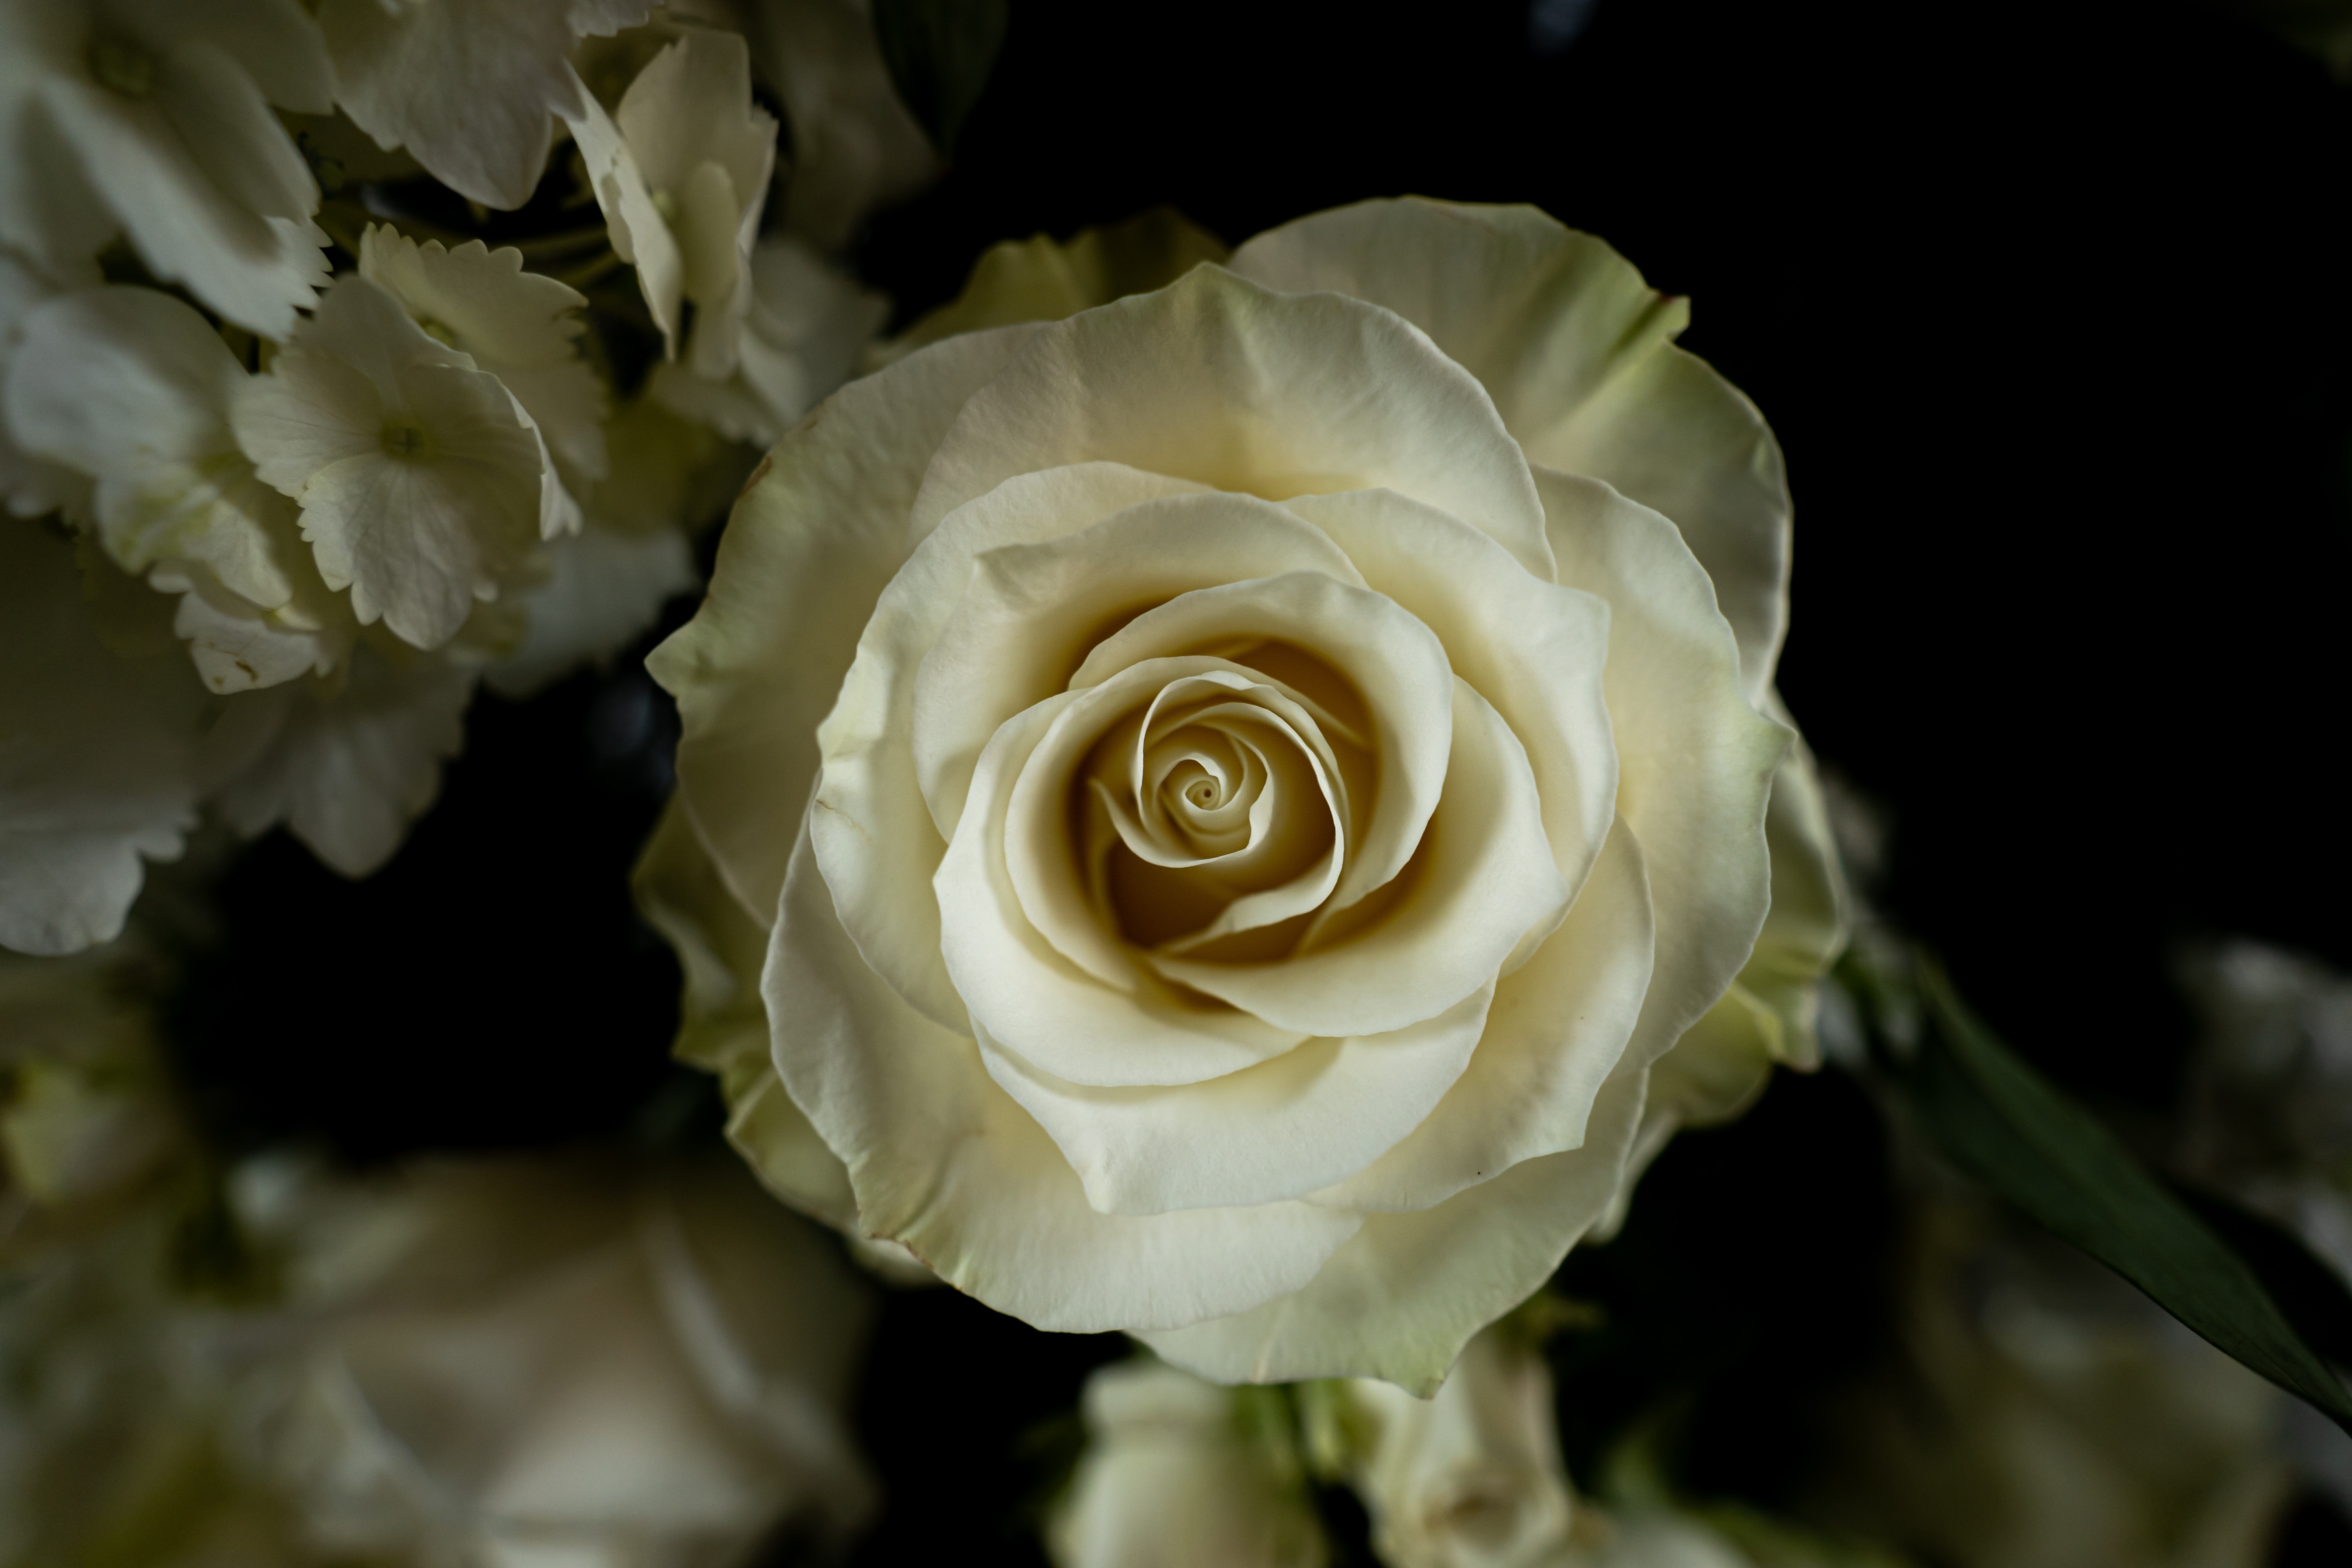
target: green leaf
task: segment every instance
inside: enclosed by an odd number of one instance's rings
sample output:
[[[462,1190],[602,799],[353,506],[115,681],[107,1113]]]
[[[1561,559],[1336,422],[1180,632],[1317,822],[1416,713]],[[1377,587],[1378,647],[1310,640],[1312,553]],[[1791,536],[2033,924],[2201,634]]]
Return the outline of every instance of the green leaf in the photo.
[[[896,89],[943,158],[951,156],[957,138],[983,89],[1002,47],[1009,21],[1008,0],[875,0],[874,17],[881,52]]]
[[[2252,1266],[2125,1148],[2104,1125],[2042,1079],[1967,1010],[1936,964],[1923,956],[1918,964],[1919,1013],[1913,1048],[1894,1052],[1895,1078],[1925,1131],[1957,1165],[2051,1231],[2114,1268],[2190,1329],[2256,1373],[2306,1400],[2352,1432],[2352,1394],[2294,1326]]]

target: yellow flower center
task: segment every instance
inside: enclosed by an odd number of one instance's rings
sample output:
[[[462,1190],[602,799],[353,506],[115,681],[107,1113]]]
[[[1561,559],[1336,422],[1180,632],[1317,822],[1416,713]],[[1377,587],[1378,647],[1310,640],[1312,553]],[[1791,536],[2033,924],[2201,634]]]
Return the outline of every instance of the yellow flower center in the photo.
[[[425,456],[428,445],[426,432],[415,423],[394,420],[383,426],[381,438],[383,449],[387,456],[404,460],[413,460]]]
[[[103,32],[93,38],[89,49],[88,63],[94,78],[101,85],[127,98],[143,99],[151,95],[155,87],[156,63],[153,55],[137,43]]]

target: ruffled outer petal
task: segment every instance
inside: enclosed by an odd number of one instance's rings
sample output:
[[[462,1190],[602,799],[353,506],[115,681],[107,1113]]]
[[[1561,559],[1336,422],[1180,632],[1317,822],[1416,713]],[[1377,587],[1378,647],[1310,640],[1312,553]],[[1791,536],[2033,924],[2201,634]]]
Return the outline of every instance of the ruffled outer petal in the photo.
[[[1083,529],[1129,506],[1195,487],[1111,463],[1089,463],[1013,478],[962,508],[919,541],[874,606],[835,705],[816,733],[824,761],[812,833],[844,923],[869,963],[910,1003],[943,1026],[961,1029],[966,1010],[941,964],[938,908],[928,894],[948,840],[932,824],[913,755],[910,719],[922,661],[969,582],[977,554],[1002,545],[1037,542]],[[949,341],[890,368],[866,386],[962,343],[1011,341],[989,334]]]
[[[1301,1288],[1362,1223],[1358,1216],[1298,1202],[1136,1215],[1102,1215],[1087,1205],[1080,1181],[1046,1133],[986,1075],[974,1040],[930,1023],[865,965],[843,931],[804,835],[793,858],[762,988],[774,1026],[775,1067],[793,1098],[848,1168],[862,1226],[869,1234],[898,1240],[958,1289],[1042,1329],[1074,1331],[1152,1329],[1244,1312]]]
[[[972,389],[992,375],[1017,345],[1022,329],[956,339],[845,388],[771,452],[747,487],[722,537],[709,595],[694,619],[653,651],[646,667],[679,703],[683,730],[677,763],[684,806],[740,904],[762,925],[772,923],[802,813],[819,773],[818,725],[835,705],[878,596],[906,559],[906,516],[931,452]]]
[[[74,952],[116,936],[143,880],[142,859],[175,859],[196,819],[195,739],[204,696],[184,661],[174,653],[126,660],[107,650],[92,629],[70,543],[40,526],[12,521],[0,529],[0,945],[42,955]]]
[[[916,532],[926,532],[954,509],[1013,476],[1087,460],[1108,460],[1272,500],[1338,489],[1389,488],[1442,509],[1493,535],[1538,577],[1553,574],[1524,458],[1477,383],[1394,314],[1348,299],[1277,297],[1214,266],[1202,266],[1157,293],[1131,297],[1038,330],[1028,349],[972,400],[941,445],[913,510]]]
[[[770,1025],[759,986],[770,934],[737,904],[697,837],[677,796],[674,794],[633,872],[632,885],[640,911],[670,942],[684,972],[680,1029],[673,1052],[683,1062],[718,1075],[729,1111],[727,1136],[768,1188],[788,1203],[832,1226],[856,1234],[856,1205],[845,1169],[784,1091],[772,1066]]]
[[[1530,1295],[1556,1270],[1569,1250],[1603,1215],[1617,1191],[1632,1137],[1640,1120],[1646,1074],[1637,1071],[1612,1080],[1597,1100],[1583,1148],[1524,1162],[1436,1206],[1414,1213],[1370,1215],[1303,1289],[1244,1313],[1164,1330],[1138,1329],[1137,1337],[1176,1365],[1223,1383],[1282,1382],[1332,1376],[1379,1376],[1425,1398],[1435,1391],[1471,1337]]]
[[[1786,630],[1791,516],[1782,458],[1771,432],[1751,403],[1702,361],[1671,343],[1688,321],[1687,301],[1658,294],[1605,242],[1566,227],[1534,207],[1457,205],[1412,198],[1367,202],[1311,216],[1259,235],[1237,249],[1230,265],[1236,273],[1283,291],[1331,290],[1385,306],[1428,333],[1441,350],[1482,382],[1531,462],[1601,479],[1673,520],[1715,584],[1718,603],[1738,635],[1748,697],[1760,702]]]
[[[1381,1158],[1312,1196],[1313,1200],[1356,1210],[1397,1212],[1427,1208],[1523,1162],[1582,1147],[1601,1085],[1622,1066],[1650,983],[1654,958],[1654,926],[1640,849],[1630,830],[1619,823],[1568,916],[1524,964],[1502,977],[1477,1049],[1465,1071],[1423,1121]]]
[[[1655,1060],[1722,995],[1753,949],[1770,902],[1770,872],[1764,822],[1773,776],[1793,740],[1790,731],[1750,708],[1741,692],[1738,647],[1714,602],[1706,574],[1667,520],[1600,483],[1538,468],[1562,582],[1597,594],[1612,605],[1611,648],[1603,680],[1620,758],[1618,812],[1643,847],[1655,919],[1656,964],[1629,1057],[1638,1066]]]

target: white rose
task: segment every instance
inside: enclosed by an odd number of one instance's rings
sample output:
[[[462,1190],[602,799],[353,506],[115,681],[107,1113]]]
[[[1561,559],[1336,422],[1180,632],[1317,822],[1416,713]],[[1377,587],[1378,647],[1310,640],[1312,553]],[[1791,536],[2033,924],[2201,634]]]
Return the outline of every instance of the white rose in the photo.
[[[1355,1380],[1346,1391],[1368,1439],[1353,1468],[1354,1482],[1372,1518],[1374,1549],[1391,1568],[1534,1568],[1554,1562],[1569,1546],[1573,1498],[1559,1454],[1550,1371],[1535,1349],[1500,1324],[1471,1341],[1441,1390],[1424,1401],[1378,1380]]]
[[[1287,225],[1167,286],[1067,318],[947,337],[841,392],[777,445],[732,519],[705,607],[651,662],[683,710],[679,818],[646,867],[647,902],[706,969],[701,1020],[731,1019],[724,1070],[742,1143],[775,1188],[912,1251],[956,1286],[1041,1328],[1137,1331],[1171,1361],[1223,1381],[1365,1374],[1433,1390],[1468,1337],[1528,1295],[1616,1202],[1656,1064],[1741,976],[1772,902],[1766,807],[1792,742],[1764,708],[1785,621],[1790,519],[1778,448],[1751,405],[1670,340],[1685,315],[1604,246],[1530,210],[1413,202],[1368,204]],[[1801,1019],[1731,1029],[1742,1048],[1801,1057]],[[1834,908],[1790,939],[1811,974],[1835,952]]]
[[[1186,1568],[1213,1563],[1228,1568],[1320,1568],[1329,1555],[1286,1436],[1265,1423],[1255,1428],[1237,1402],[1239,1395],[1161,1363],[1139,1361],[1107,1366],[1089,1377],[1080,1402],[1089,1443],[1069,1486],[1046,1523],[1045,1542],[1056,1568]]]

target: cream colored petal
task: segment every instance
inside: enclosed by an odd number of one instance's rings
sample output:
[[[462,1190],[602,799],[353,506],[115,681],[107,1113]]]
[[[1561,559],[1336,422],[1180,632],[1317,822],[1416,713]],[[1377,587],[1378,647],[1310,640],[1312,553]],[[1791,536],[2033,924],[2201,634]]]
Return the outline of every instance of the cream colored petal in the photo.
[[[665,359],[676,358],[683,309],[683,266],[677,240],[660,212],[631,150],[609,115],[574,75],[572,80],[576,103],[564,113],[606,223],[614,254],[633,265],[648,310],[663,340]],[[338,0],[341,3],[364,4],[367,0]]]
[[[240,383],[231,402],[231,418],[238,446],[251,460],[260,479],[298,500],[314,476],[333,464],[380,453],[386,414],[383,394],[363,373],[339,358],[290,347],[275,357],[269,374]]]
[[[911,749],[911,710],[921,660],[967,585],[977,553],[1003,544],[1034,542],[1082,529],[1127,506],[1192,487],[1105,463],[1016,477],[961,510],[957,517],[916,544],[873,607],[837,697],[817,733],[824,762],[813,835],[844,921],[863,954],[911,1003],[944,1027],[962,1028],[966,1011],[940,961],[940,936],[930,885],[947,841],[930,824]],[[1014,338],[1034,329],[1013,328],[945,342],[927,353],[965,355],[975,369],[1001,367]],[[843,398],[884,378],[854,384]],[[919,362],[914,355],[884,375]],[[975,374],[963,395],[986,379]]]
[[[1131,297],[1038,330],[1030,348],[971,403],[941,445],[915,507],[916,532],[927,531],[955,508],[1021,472],[1102,459],[1276,500],[1305,493],[1385,487],[1436,506],[1492,534],[1535,574],[1550,579],[1553,566],[1524,461],[1482,388],[1406,323],[1388,312],[1342,298],[1277,296],[1212,266],[1202,266],[1157,293]]]
[[[709,595],[696,617],[656,649],[646,667],[678,700],[683,730],[677,755],[679,791],[697,829],[741,905],[763,924],[772,920],[793,843],[821,763],[817,729],[835,704],[877,599],[906,557],[905,519],[926,461],[970,392],[995,373],[1019,339],[1013,333],[970,337],[849,385],[772,452],[746,489],[721,539]]]
[[[1765,826],[1771,862],[1771,906],[1753,953],[1736,984],[1760,1010],[1748,1013],[1763,1029],[1765,1049],[1776,1060],[1807,1071],[1820,1064],[1820,1047],[1816,1033],[1820,981],[1844,950],[1851,929],[1851,898],[1836,848],[1814,759],[1800,737],[1775,775]],[[1769,694],[1767,712],[1792,729],[1796,726],[1776,692]]]
[[[1786,626],[1791,514],[1780,450],[1758,410],[1706,363],[1670,343],[1688,321],[1687,302],[1653,291],[1632,266],[1600,239],[1569,229],[1533,207],[1454,205],[1413,199],[1368,202],[1312,216],[1257,236],[1234,253],[1233,270],[1274,289],[1339,291],[1388,308],[1413,322],[1486,387],[1531,462],[1601,479],[1672,519],[1713,580],[1718,602],[1738,637],[1747,694],[1757,702],[1769,682]]]
[[[1617,787],[1616,755],[1601,678],[1607,652],[1608,605],[1592,595],[1533,577],[1487,536],[1443,513],[1385,490],[1292,499],[1285,507],[1324,531],[1344,550],[1369,586],[1391,598],[1436,634],[1454,672],[1492,704],[1527,751],[1540,792],[1543,826],[1554,861],[1571,889],[1580,888],[1611,829]]]
[[[341,358],[366,375],[390,405],[401,405],[400,377],[404,369],[416,364],[444,365],[470,370],[478,368],[471,357],[425,332],[391,291],[366,279],[346,275],[322,296],[314,313],[300,328],[291,347]]]
[[[1311,1197],[1344,1209],[1397,1212],[1429,1208],[1524,1161],[1582,1147],[1597,1094],[1622,1062],[1651,981],[1654,935],[1647,885],[1637,844],[1622,826],[1612,835],[1566,919],[1522,965],[1501,978],[1476,1053],[1446,1096],[1413,1131],[1378,1161]]]
[[[0,945],[36,954],[68,953],[115,937],[143,880],[142,859],[175,859],[196,820],[195,745],[204,694],[176,650],[130,660],[108,651],[92,629],[70,542],[44,526],[11,521],[0,531]]]
[[[491,250],[478,238],[449,249],[436,239],[421,244],[387,225],[370,225],[362,236],[360,274],[393,294],[415,319],[439,327],[457,347],[499,373],[575,363],[582,323],[576,313],[588,303],[584,296],[553,278],[524,270],[523,253],[510,247]]]
[[[1209,963],[1160,954],[1150,960],[1160,972],[1276,1026],[1318,1035],[1378,1034],[1434,1016],[1489,985],[1527,933],[1557,925],[1572,895],[1547,849],[1534,776],[1523,749],[1490,704],[1457,678],[1452,698],[1453,738],[1442,794],[1397,900],[1360,929],[1279,962],[1258,964]]]
[[[915,762],[934,824],[944,836],[953,832],[980,752],[1000,723],[1063,687],[1115,615],[1131,606],[1157,604],[1194,589],[1294,572],[1319,572],[1346,584],[1362,583],[1345,553],[1322,534],[1255,498],[1211,492],[1143,502],[1115,513],[1091,527],[1039,543],[1000,545],[975,557],[970,586],[920,662],[911,714]]]
[[[613,116],[650,188],[683,195],[703,163],[715,161],[724,173],[736,202],[755,205],[763,199],[772,164],[776,122],[751,101],[749,48],[739,33],[691,28],[656,54],[633,79]],[[732,214],[726,234],[732,241]]]
[[[194,666],[207,689],[221,696],[274,686],[310,673],[324,674],[334,667],[340,648],[332,631],[290,629],[236,596],[196,584],[182,594],[173,626],[176,635],[188,642]]]
[[[7,420],[27,449],[97,479],[93,505],[101,541],[117,565],[136,575],[166,560],[202,561],[225,585],[264,609],[280,608],[292,595],[290,532],[283,529],[285,502],[254,482],[252,467],[239,452],[227,416],[234,398],[248,379],[216,333],[192,308],[154,289],[108,287],[55,299],[28,313],[7,366]]]
[[[72,504],[86,504],[87,481],[85,475],[27,452],[11,432],[4,401],[0,400],[0,503],[19,517],[37,517]],[[0,387],[15,357],[21,323],[35,308],[65,289],[18,257],[0,249]],[[5,233],[5,172],[0,172],[0,234]],[[4,168],[8,156],[5,143],[0,143],[0,168]]]
[[[1459,1076],[1476,1047],[1493,994],[1491,984],[1437,1016],[1383,1035],[1310,1040],[1275,1058],[1215,1078],[1182,1085],[1103,1088],[1069,1082],[1042,1071],[978,1032],[981,1058],[991,1077],[1043,1126],[1081,1180],[1089,1205],[1107,1215],[1151,1215],[1181,1210],[1262,1205],[1300,1197],[1373,1162],[1423,1119]]]
[[[611,475],[604,426],[610,410],[606,385],[583,359],[575,357],[537,366],[516,368],[499,364],[489,365],[539,429],[563,484],[581,495]]]
[[[500,696],[525,699],[583,666],[609,666],[615,656],[653,626],[667,601],[698,585],[691,549],[683,534],[669,531],[639,535],[596,526],[547,546],[550,579],[523,597],[530,627],[520,647],[485,671],[488,686]]]
[[[1563,583],[1592,592],[1611,605],[1610,655],[1603,680],[1621,763],[1618,810],[1643,848],[1655,918],[1657,963],[1628,1060],[1651,1062],[1717,1001],[1749,956],[1769,905],[1771,882],[1763,822],[1772,780],[1793,738],[1788,730],[1753,710],[1742,696],[1738,650],[1703,570],[1667,520],[1597,482],[1538,468]]]
[[[324,234],[306,218],[265,217],[230,197],[201,169],[155,103],[131,101],[79,83],[58,82],[47,95],[47,108],[90,185],[121,222],[148,269],[163,281],[183,283],[204,302],[240,326],[281,342],[293,334],[298,308],[308,308],[329,277]]]
[[[1344,910],[1396,878],[1417,849],[1445,783],[1453,729],[1450,714],[1455,688],[1444,647],[1426,626],[1383,595],[1314,572],[1304,572],[1253,582],[1234,582],[1190,592],[1139,615],[1093,647],[1069,679],[1074,689],[1093,685],[1141,660],[1259,642],[1282,642],[1319,658],[1352,683],[1368,710],[1378,780],[1368,818],[1350,825],[1349,860],[1326,910]],[[1249,651],[1230,655],[1247,663]],[[1311,1032],[1360,1032],[1346,1028]]]
[[[338,101],[350,117],[386,149],[404,144],[435,178],[474,201],[509,210],[528,201],[546,164],[553,114],[572,115],[585,94],[566,58],[581,31],[598,30],[625,16],[642,22],[646,5],[618,5],[601,17],[576,16],[571,0],[441,0],[388,9],[376,0],[323,0],[318,16],[338,79]]]
[[[973,784],[971,801],[935,877],[938,955],[970,1017],[1025,1060],[1068,1080],[1102,1087],[1199,1082],[1265,1059],[1298,1044],[1304,1032],[1274,1030],[1244,1015],[1184,1004],[1173,991],[1138,971],[1125,988],[1110,985],[1058,949],[1034,921],[1008,869],[1005,821],[1023,775],[1064,714],[1083,722],[1089,708],[1117,712],[1146,701],[1149,692],[1171,680],[1227,673],[1219,660],[1195,658],[1153,661],[1092,692],[1061,694],[1006,721],[983,754]],[[837,908],[856,884],[836,880],[830,866],[824,871]]]
[[[268,103],[300,112],[323,115],[332,111],[333,73],[319,28],[299,0],[215,0],[191,5],[183,0],[109,0],[105,9],[110,20],[134,36],[163,44],[202,42],[224,52],[255,82]]]
[[[684,973],[680,1029],[672,1051],[680,1060],[718,1075],[729,1110],[727,1136],[768,1189],[804,1213],[856,1237],[856,1206],[845,1170],[786,1093],[772,1064],[770,1023],[758,987],[769,942],[767,925],[752,920],[728,891],[674,793],[631,876],[639,911],[670,943]]]
[[[1305,1288],[1244,1313],[1173,1329],[1137,1331],[1137,1336],[1174,1364],[1220,1382],[1280,1382],[1342,1375],[1377,1376],[1424,1397],[1435,1392],[1469,1338],[1538,1289],[1605,1209],[1615,1192],[1630,1141],[1641,1116],[1644,1073],[1612,1079],[1599,1097],[1583,1148],[1522,1163],[1436,1206],[1417,1213],[1371,1215]]]
[[[957,299],[927,313],[876,352],[883,362],[954,333],[1027,321],[1057,321],[1122,297],[1163,288],[1202,262],[1224,263],[1231,248],[1168,206],[1160,206],[1117,224],[1082,229],[1065,242],[1045,234],[996,243],[980,255]],[[791,200],[797,203],[802,169],[796,165]]]
[[[309,167],[253,80],[226,52],[207,43],[190,41],[172,49],[160,65],[154,100],[204,172],[230,201],[265,217],[304,220],[317,213],[320,194]]]
[[[411,823],[436,795],[442,764],[463,745],[462,717],[472,694],[474,675],[440,659],[390,657],[363,643],[354,649],[348,678],[338,689],[308,682],[232,700],[244,704],[278,698],[289,705],[281,728],[262,760],[225,789],[219,802],[228,821],[249,837],[281,821],[325,863],[347,877],[369,876],[393,856]]]
[[[994,1308],[1045,1330],[1088,1331],[1170,1326],[1247,1310],[1300,1288],[1360,1224],[1356,1216],[1295,1202],[1139,1216],[1101,1215],[1087,1204],[1081,1184],[1045,1131],[985,1075],[973,1040],[933,1025],[865,965],[840,926],[804,836],[790,871],[762,987],[775,1025],[775,1066],[794,1100],[847,1165],[865,1229],[902,1242],[945,1279]]]

